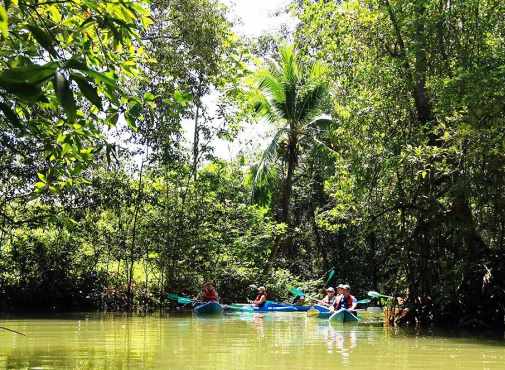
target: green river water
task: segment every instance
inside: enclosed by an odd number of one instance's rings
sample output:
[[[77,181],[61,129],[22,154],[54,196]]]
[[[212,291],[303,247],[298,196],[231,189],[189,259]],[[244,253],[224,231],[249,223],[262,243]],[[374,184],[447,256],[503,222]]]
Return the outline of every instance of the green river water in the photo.
[[[178,316],[133,316],[105,314],[78,314],[35,318],[9,317],[0,319],[0,325],[27,334],[25,336],[0,330],[0,368],[15,369],[272,369],[389,369],[505,369],[505,341],[428,333],[420,334],[409,331],[366,325],[330,325],[328,321],[311,318],[299,313],[278,313],[262,315],[227,315],[222,318],[198,318],[190,315]]]

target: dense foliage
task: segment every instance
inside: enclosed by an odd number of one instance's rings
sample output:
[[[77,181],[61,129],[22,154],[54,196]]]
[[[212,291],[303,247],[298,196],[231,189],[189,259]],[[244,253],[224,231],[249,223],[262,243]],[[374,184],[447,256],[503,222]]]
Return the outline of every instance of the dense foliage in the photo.
[[[326,270],[335,269],[337,281],[350,283],[358,297],[373,288],[403,298],[408,311],[401,322],[503,329],[505,309],[505,230],[504,197],[505,5],[500,1],[393,0],[293,1],[290,11],[300,20],[292,36],[293,44],[272,43],[278,36],[249,40],[235,36],[228,8],[216,0],[136,1],[0,1],[0,309],[92,309],[125,310],[167,307],[166,292],[196,294],[203,281],[214,281],[225,301],[243,301],[250,293],[249,284],[266,284],[274,298],[287,299],[288,287],[299,286],[313,292],[324,286]],[[213,154],[218,139],[232,141],[240,130],[254,122],[271,127],[271,145],[260,143],[256,152],[244,151],[232,160],[221,160]]]

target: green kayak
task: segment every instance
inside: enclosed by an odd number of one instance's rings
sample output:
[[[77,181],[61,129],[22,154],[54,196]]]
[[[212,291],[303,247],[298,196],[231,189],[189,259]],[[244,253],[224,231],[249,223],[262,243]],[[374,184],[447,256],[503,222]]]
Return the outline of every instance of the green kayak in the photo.
[[[345,309],[340,310],[333,313],[329,316],[329,320],[332,322],[344,323],[347,322],[357,322],[360,320],[359,319],[355,313],[350,312]]]

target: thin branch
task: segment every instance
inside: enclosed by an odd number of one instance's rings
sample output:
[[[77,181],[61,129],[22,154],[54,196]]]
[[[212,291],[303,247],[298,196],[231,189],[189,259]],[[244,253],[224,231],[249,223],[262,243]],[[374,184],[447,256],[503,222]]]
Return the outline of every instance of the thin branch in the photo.
[[[0,327],[0,329],[1,329],[14,333],[24,336],[26,336],[26,335],[20,332],[4,327]]]

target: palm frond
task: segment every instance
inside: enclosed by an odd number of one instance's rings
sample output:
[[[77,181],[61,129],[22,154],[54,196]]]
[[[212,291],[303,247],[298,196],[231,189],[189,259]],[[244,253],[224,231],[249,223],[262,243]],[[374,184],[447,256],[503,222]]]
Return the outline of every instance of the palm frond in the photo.
[[[291,85],[297,85],[301,78],[300,69],[296,57],[296,53],[294,47],[291,45],[285,45],[279,48],[281,59],[281,65],[282,67],[284,80]]]
[[[315,62],[312,66],[310,71],[309,74],[309,80],[312,81],[316,81],[320,83],[325,81],[328,74],[328,66],[323,63],[319,62]]]
[[[318,112],[320,108],[321,103],[325,97],[327,95],[328,91],[326,83],[322,82],[320,83],[314,83],[310,86],[308,88],[300,98],[300,99],[297,103],[295,116],[297,121],[302,122],[307,122],[311,121]]]
[[[294,47],[290,45],[285,45],[279,49],[281,57],[282,72],[282,82],[285,92],[285,104],[284,108],[286,117],[289,119],[295,119],[296,109],[297,94],[301,77],[301,70],[296,59],[296,53]]]
[[[252,107],[257,115],[265,119],[270,122],[275,122],[283,118],[283,113],[278,110],[275,104],[272,104],[272,99],[264,95],[264,93],[258,89],[253,89],[249,91],[248,98],[250,106]]]
[[[270,169],[270,165],[277,157],[277,151],[280,143],[283,136],[288,134],[289,129],[287,125],[278,130],[275,134],[267,148],[263,152],[257,167],[256,173],[253,182],[253,192],[256,187],[263,181]]]
[[[266,70],[258,71],[256,78],[257,78],[258,88],[261,91],[272,100],[278,102],[284,102],[286,97],[282,81],[279,81],[271,72]]]

